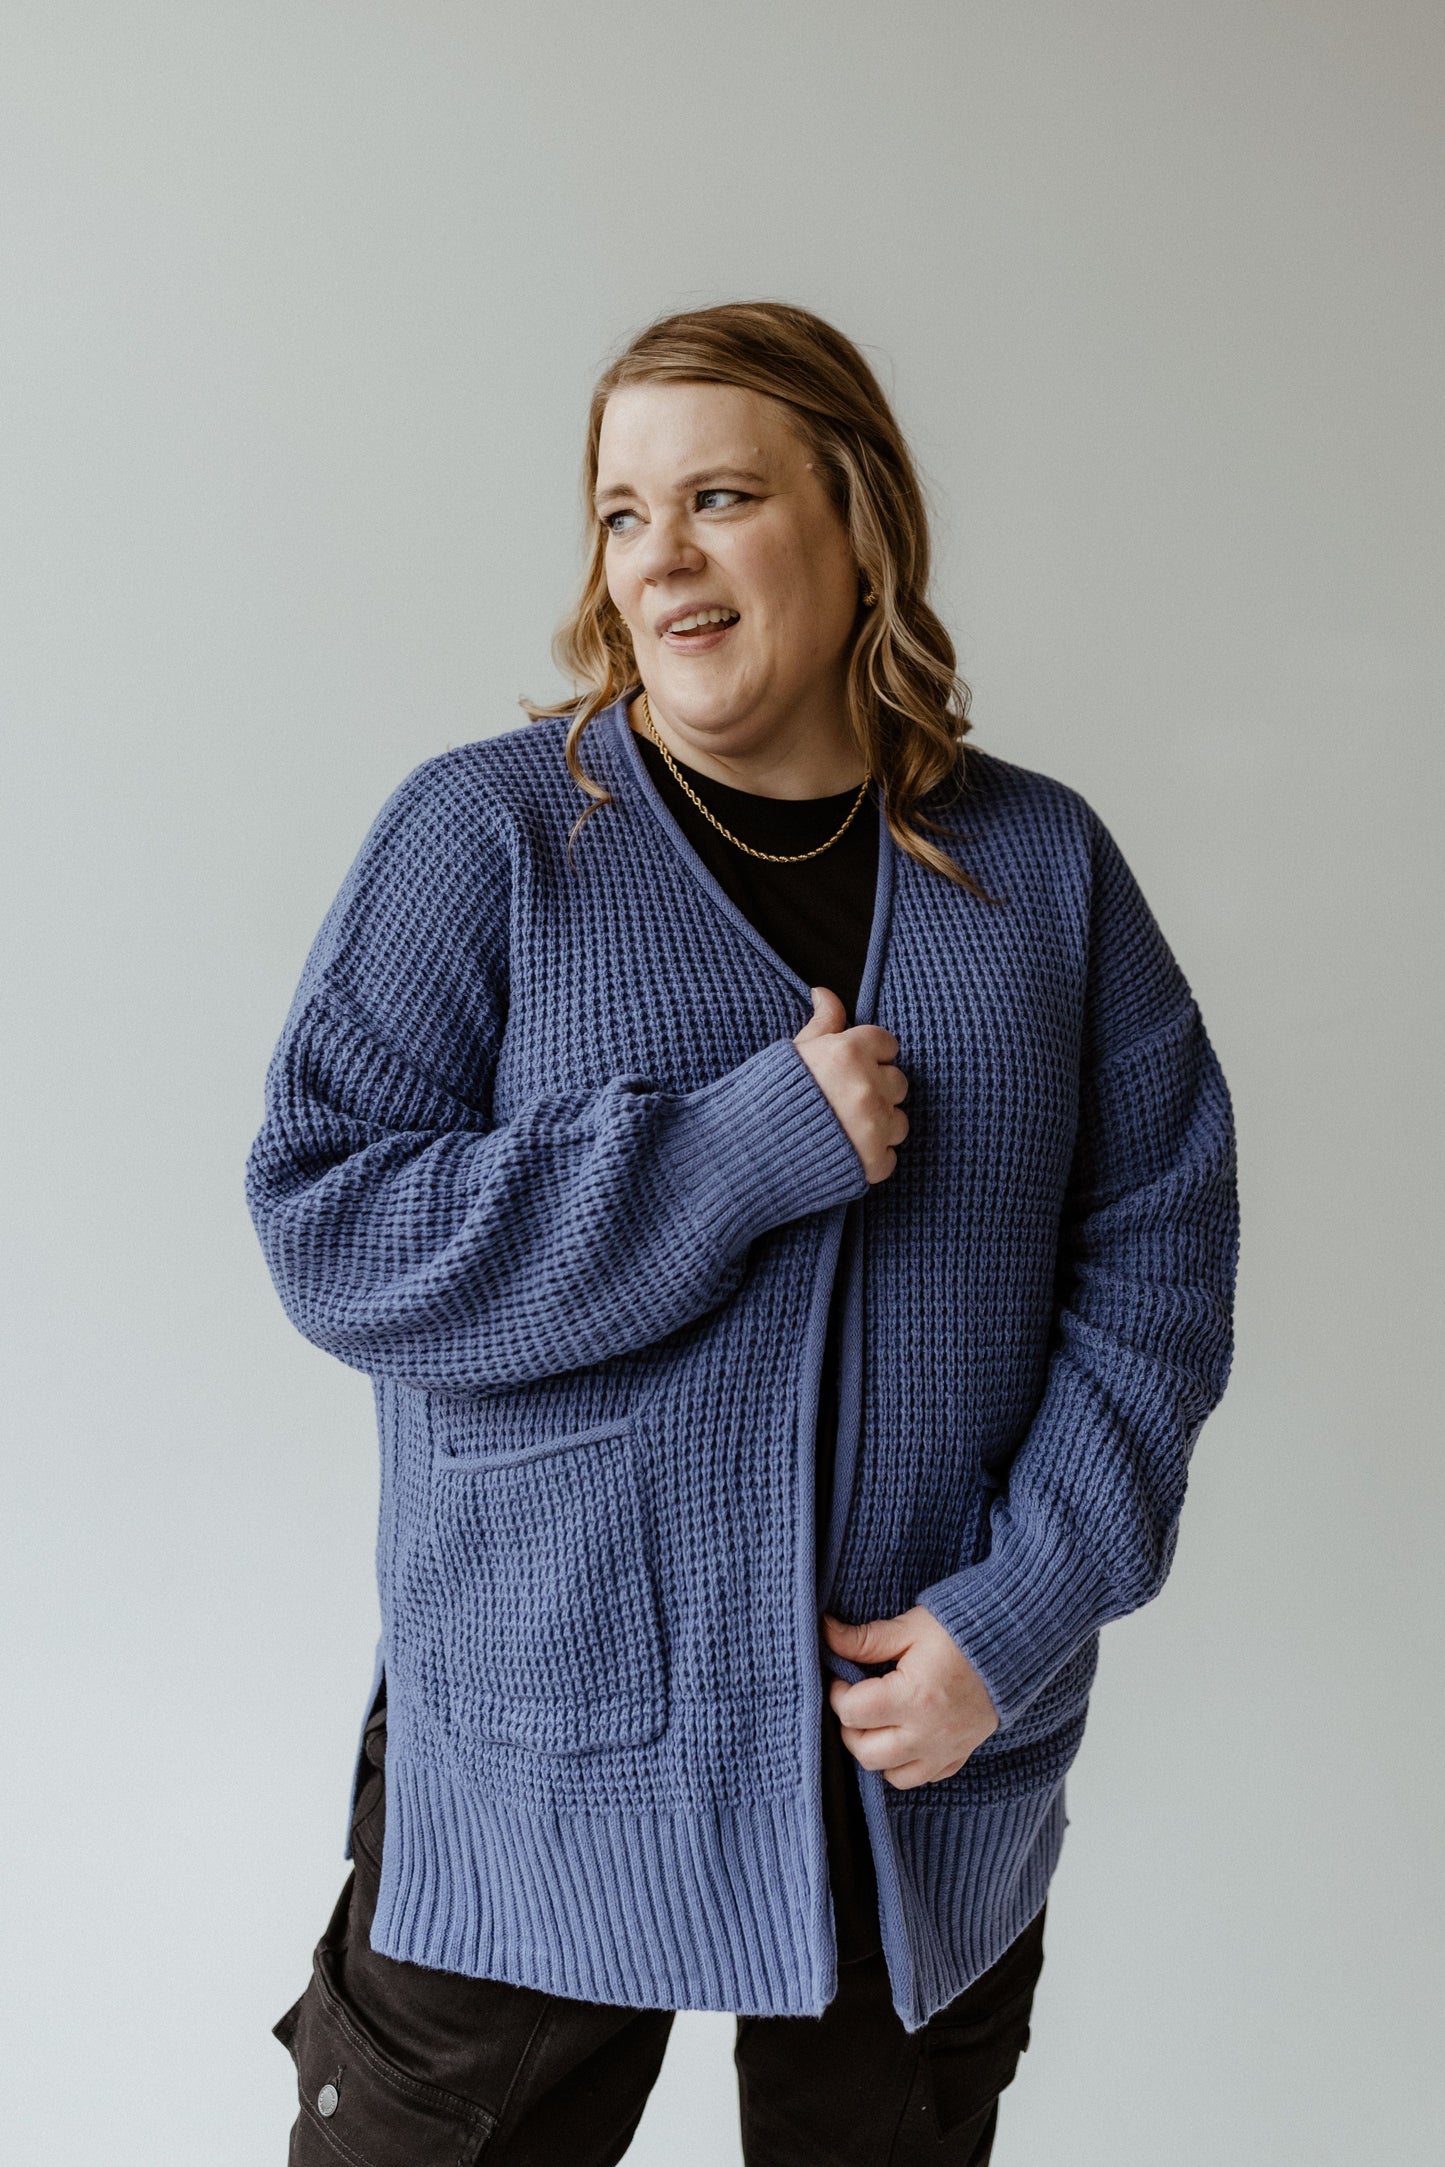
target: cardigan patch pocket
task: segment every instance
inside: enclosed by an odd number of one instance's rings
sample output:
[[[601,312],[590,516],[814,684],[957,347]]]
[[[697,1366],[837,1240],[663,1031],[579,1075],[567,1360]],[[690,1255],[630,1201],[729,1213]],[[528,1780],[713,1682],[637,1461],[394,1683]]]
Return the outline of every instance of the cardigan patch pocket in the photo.
[[[435,1716],[461,1741],[479,1739],[560,1754],[638,1746],[658,1737],[666,1721],[666,1667],[630,1416],[525,1448],[462,1458],[436,1452],[434,1547],[429,1585],[417,1590],[433,1644],[421,1667]]]

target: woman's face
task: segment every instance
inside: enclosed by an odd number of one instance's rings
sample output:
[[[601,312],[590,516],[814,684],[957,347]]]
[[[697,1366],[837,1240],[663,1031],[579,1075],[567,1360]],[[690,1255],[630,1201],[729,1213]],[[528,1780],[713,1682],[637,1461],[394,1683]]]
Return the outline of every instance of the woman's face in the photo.
[[[736,386],[658,380],[621,386],[606,402],[600,434],[596,510],[608,530],[605,554],[608,593],[630,630],[642,679],[656,713],[702,750],[736,757],[777,737],[792,743],[819,732],[844,747],[846,664],[861,585],[844,524],[782,404]],[[723,613],[723,621],[686,628],[696,612]]]

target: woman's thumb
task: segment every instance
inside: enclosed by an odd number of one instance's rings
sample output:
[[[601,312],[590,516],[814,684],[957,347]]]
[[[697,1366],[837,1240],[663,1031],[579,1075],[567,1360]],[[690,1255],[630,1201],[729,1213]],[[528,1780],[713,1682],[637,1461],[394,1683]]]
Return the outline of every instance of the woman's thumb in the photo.
[[[846,1009],[839,996],[827,986],[810,988],[814,1004],[813,1014],[796,1035],[795,1042],[845,1030],[847,1023]]]
[[[826,1611],[823,1615],[825,1636],[835,1652],[860,1664],[892,1661],[902,1655],[912,1643],[913,1635],[900,1618],[877,1619],[849,1625]]]

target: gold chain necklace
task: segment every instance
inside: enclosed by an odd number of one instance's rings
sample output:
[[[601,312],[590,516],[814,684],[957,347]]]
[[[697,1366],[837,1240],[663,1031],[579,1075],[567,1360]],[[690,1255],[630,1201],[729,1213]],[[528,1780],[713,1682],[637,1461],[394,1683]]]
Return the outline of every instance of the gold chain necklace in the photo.
[[[863,801],[871,778],[866,773],[848,814],[835,834],[814,849],[803,853],[785,855],[758,850],[746,844],[722,823],[687,782],[657,731],[651,713],[645,689],[637,697],[648,732],[660,751],[676,781],[702,813],[727,840],[752,857],[780,864],[803,862],[825,852],[840,840],[854,819]]]

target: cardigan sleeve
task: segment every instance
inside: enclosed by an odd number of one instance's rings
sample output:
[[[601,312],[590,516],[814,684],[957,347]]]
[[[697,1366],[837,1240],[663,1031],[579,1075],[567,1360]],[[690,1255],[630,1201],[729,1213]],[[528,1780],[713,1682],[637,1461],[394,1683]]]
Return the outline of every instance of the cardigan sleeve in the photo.
[[[866,1192],[862,1161],[791,1039],[779,1039],[697,1090],[665,1091],[643,1074],[616,1074],[596,1088],[540,1093],[502,1123],[490,1116],[492,1078],[506,1010],[511,878],[504,835],[479,804],[462,843],[434,761],[415,771],[383,809],[319,932],[267,1073],[264,1119],[245,1168],[247,1202],[277,1292],[292,1323],[317,1345],[365,1373],[444,1391],[501,1389],[620,1356],[669,1334],[723,1301],[740,1283],[750,1242],[763,1231]]]
[[[1070,1190],[1061,1231],[1051,1352],[1040,1403],[990,1502],[990,1544],[982,1561],[923,1589],[916,1599],[944,1625],[978,1669],[1006,1731],[1064,1662],[1105,1623],[1137,1608],[1159,1593],[1172,1561],[1193,1443],[1226,1384],[1232,1352],[1232,1302],[1238,1234],[1233,1123],[1228,1091],[1195,1003],[1112,839],[1097,830],[1080,1116]]]

